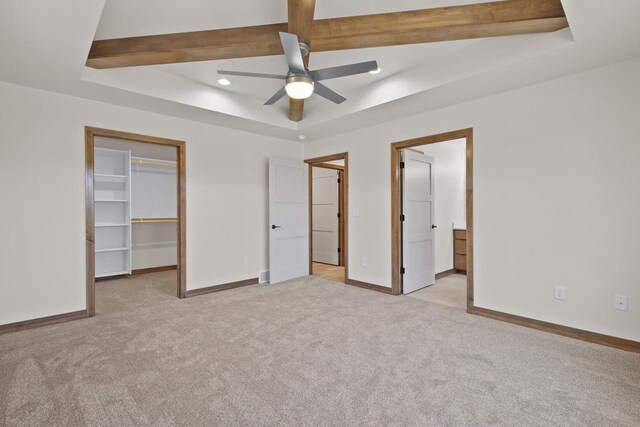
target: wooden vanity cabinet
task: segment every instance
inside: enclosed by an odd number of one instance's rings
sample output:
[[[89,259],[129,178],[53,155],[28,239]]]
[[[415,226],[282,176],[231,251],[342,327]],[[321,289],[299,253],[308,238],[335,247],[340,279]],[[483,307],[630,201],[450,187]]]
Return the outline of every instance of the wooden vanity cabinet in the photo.
[[[457,273],[462,274],[466,274],[467,267],[466,252],[466,230],[453,229],[454,239],[454,267]]]

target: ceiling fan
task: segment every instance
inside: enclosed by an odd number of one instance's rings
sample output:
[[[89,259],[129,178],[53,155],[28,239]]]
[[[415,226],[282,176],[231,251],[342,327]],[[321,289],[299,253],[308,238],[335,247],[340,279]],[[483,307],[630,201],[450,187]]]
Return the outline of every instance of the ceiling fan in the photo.
[[[315,70],[306,69],[303,58],[309,54],[309,47],[304,43],[299,42],[297,35],[280,31],[280,38],[289,70],[287,75],[282,75],[234,71],[218,70],[218,74],[248,77],[264,78],[284,80],[285,85],[263,104],[272,105],[286,95],[294,99],[305,99],[310,97],[314,92],[319,95],[337,104],[344,102],[345,98],[320,82],[320,81],[370,72],[377,70],[378,66],[376,61],[370,61]]]

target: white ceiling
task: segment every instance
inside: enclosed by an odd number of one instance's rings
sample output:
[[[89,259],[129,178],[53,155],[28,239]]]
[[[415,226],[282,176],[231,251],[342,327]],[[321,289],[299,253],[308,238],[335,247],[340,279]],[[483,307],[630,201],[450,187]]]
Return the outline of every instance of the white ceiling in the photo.
[[[343,51],[312,53],[309,59],[309,69],[313,70],[347,64],[375,60],[383,71],[376,75],[366,74],[346,77],[323,82],[329,87],[348,98],[360,89],[372,86],[385,79],[392,78],[402,72],[413,69],[423,64],[454,55],[456,51],[477,41],[466,40],[453,42],[373,48]],[[152,67],[233,94],[241,94],[254,99],[259,103],[263,103],[283,86],[281,81],[269,79],[260,79],[231,76],[224,76],[233,83],[229,86],[225,87],[218,84],[218,70],[248,71],[278,74],[286,74],[288,69],[283,55],[256,58],[248,58],[163,65]],[[315,96],[305,102],[306,107],[325,103],[330,106],[333,104],[321,97]],[[280,103],[285,109],[288,103],[284,98]]]
[[[262,24],[286,21],[286,0],[220,2],[208,0],[83,0],[33,1],[5,0],[0,3],[0,50],[3,60],[0,70],[0,80],[11,82],[272,136],[297,140],[297,134],[307,134],[307,141],[517,88],[615,62],[640,56],[640,2],[636,0],[562,0],[572,29],[554,33],[332,52],[311,53],[310,68],[320,68],[374,59],[378,60],[383,72],[377,75],[366,74],[328,81],[327,85],[349,99],[339,106],[314,95],[307,101],[304,120],[295,124],[286,118],[286,99],[268,108],[261,104],[281,86],[278,81],[233,77],[231,87],[217,85],[217,69],[281,73],[286,69],[283,56],[100,70],[83,67],[93,38],[99,39]],[[317,0],[316,19],[474,3],[479,0],[420,0],[363,2],[359,0]]]
[[[287,22],[287,0],[236,0],[230,1],[194,0],[107,0],[95,37],[95,39],[105,39],[226,28],[279,23]],[[359,0],[317,0],[314,19],[371,14],[490,2],[494,0],[405,0],[401,2],[390,0],[363,1]]]

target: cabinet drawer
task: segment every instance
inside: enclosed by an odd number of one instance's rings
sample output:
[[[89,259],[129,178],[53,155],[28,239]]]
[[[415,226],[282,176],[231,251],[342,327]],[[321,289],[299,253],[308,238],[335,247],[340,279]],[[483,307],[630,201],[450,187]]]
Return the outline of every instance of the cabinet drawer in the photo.
[[[466,238],[466,230],[454,230],[454,238],[457,239],[461,239],[465,240]]]
[[[467,267],[466,259],[466,255],[460,255],[456,254],[455,257],[454,261],[454,265],[455,269],[460,270],[466,271]]]
[[[466,255],[466,240],[462,240],[456,239],[454,242],[454,249],[456,254]]]

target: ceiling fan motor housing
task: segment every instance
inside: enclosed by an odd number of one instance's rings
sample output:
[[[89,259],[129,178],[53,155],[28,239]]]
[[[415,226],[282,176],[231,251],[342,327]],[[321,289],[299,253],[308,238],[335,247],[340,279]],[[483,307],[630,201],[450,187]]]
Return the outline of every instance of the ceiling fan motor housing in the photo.
[[[305,83],[313,85],[315,83],[314,82],[313,78],[309,75],[304,75],[288,74],[286,81],[285,79],[285,84],[296,83],[298,82]]]

